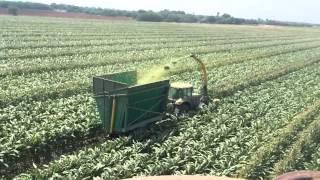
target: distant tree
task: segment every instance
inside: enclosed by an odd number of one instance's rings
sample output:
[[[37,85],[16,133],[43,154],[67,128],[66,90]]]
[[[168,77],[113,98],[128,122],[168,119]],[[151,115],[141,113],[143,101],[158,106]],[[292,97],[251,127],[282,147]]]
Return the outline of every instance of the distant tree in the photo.
[[[263,24],[264,22],[264,20],[260,18],[259,17],[256,21],[260,24]]]
[[[8,14],[15,16],[19,15],[18,14],[18,8],[16,7],[8,7]]]
[[[47,10],[51,10],[51,7],[49,5],[38,3],[25,2],[13,1],[0,1],[0,7],[7,8],[11,7],[15,7],[21,9],[34,9]]]
[[[139,13],[137,16],[137,20],[140,21],[145,21],[158,22],[162,21],[162,17],[158,14],[151,11],[149,12]]]
[[[208,23],[216,23],[217,21],[217,17],[215,16],[208,16],[205,18],[205,22]]]
[[[0,1],[0,7],[3,8],[8,8],[9,4],[5,1]]]
[[[171,13],[184,15],[187,14],[183,11],[171,11]]]
[[[170,22],[181,22],[182,21],[181,17],[177,14],[169,14],[165,19],[164,17],[163,21]]]
[[[139,11],[138,9],[138,13],[147,13],[147,11],[145,10],[140,9]]]
[[[221,16],[224,18],[230,18],[233,17],[229,14],[225,13]]]
[[[190,14],[186,14],[181,20],[181,22],[192,23],[200,22],[200,18],[198,16]]]

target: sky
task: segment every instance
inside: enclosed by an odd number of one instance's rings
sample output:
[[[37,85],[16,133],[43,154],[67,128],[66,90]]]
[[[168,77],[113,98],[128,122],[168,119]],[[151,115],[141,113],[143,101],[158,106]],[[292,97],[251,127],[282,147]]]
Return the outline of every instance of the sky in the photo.
[[[316,23],[320,24],[320,0],[25,0],[25,1],[45,3],[47,4],[54,3],[59,3],[76,5],[81,6],[96,7],[129,10],[137,10],[141,9],[159,11],[164,9],[175,10],[182,10],[188,13],[203,15],[216,15],[217,12],[230,14],[235,17],[254,19],[260,18],[287,21],[303,22]]]

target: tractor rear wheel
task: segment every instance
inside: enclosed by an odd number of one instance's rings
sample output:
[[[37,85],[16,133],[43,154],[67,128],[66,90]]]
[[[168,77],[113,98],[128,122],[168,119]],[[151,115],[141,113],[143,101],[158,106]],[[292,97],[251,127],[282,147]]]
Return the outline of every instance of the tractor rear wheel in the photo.
[[[179,115],[187,113],[191,110],[191,108],[190,104],[186,103],[182,103],[181,105],[176,105],[175,110],[176,111],[174,111],[176,115]]]

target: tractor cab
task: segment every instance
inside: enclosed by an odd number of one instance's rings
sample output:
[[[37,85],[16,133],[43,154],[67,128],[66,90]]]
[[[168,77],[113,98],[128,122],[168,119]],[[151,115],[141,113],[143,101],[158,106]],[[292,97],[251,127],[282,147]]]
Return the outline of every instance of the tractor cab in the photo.
[[[177,100],[181,98],[183,99],[184,98],[192,96],[193,92],[193,86],[191,84],[183,82],[174,82],[176,83],[171,83],[169,91],[169,99],[172,100]]]
[[[168,113],[169,112],[173,112],[177,114],[187,112],[191,110],[196,110],[198,107],[200,103],[201,95],[194,94],[193,91],[194,89],[192,85],[188,83],[182,82],[174,82],[176,83],[171,83],[170,86],[168,97],[169,102],[167,106]]]

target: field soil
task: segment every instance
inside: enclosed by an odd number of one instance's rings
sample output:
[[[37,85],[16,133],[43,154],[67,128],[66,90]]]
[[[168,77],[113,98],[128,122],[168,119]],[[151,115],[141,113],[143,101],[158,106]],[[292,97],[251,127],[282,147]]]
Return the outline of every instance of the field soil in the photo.
[[[102,16],[92,15],[84,13],[78,13],[64,12],[45,10],[39,10],[23,9],[19,9],[18,11],[18,15],[31,16],[36,16],[53,17],[70,18],[87,19],[91,19],[110,20],[124,20],[128,21],[129,20],[133,20],[133,19],[129,17],[119,16]],[[8,13],[8,9],[6,8],[0,8],[0,15],[9,15]]]

